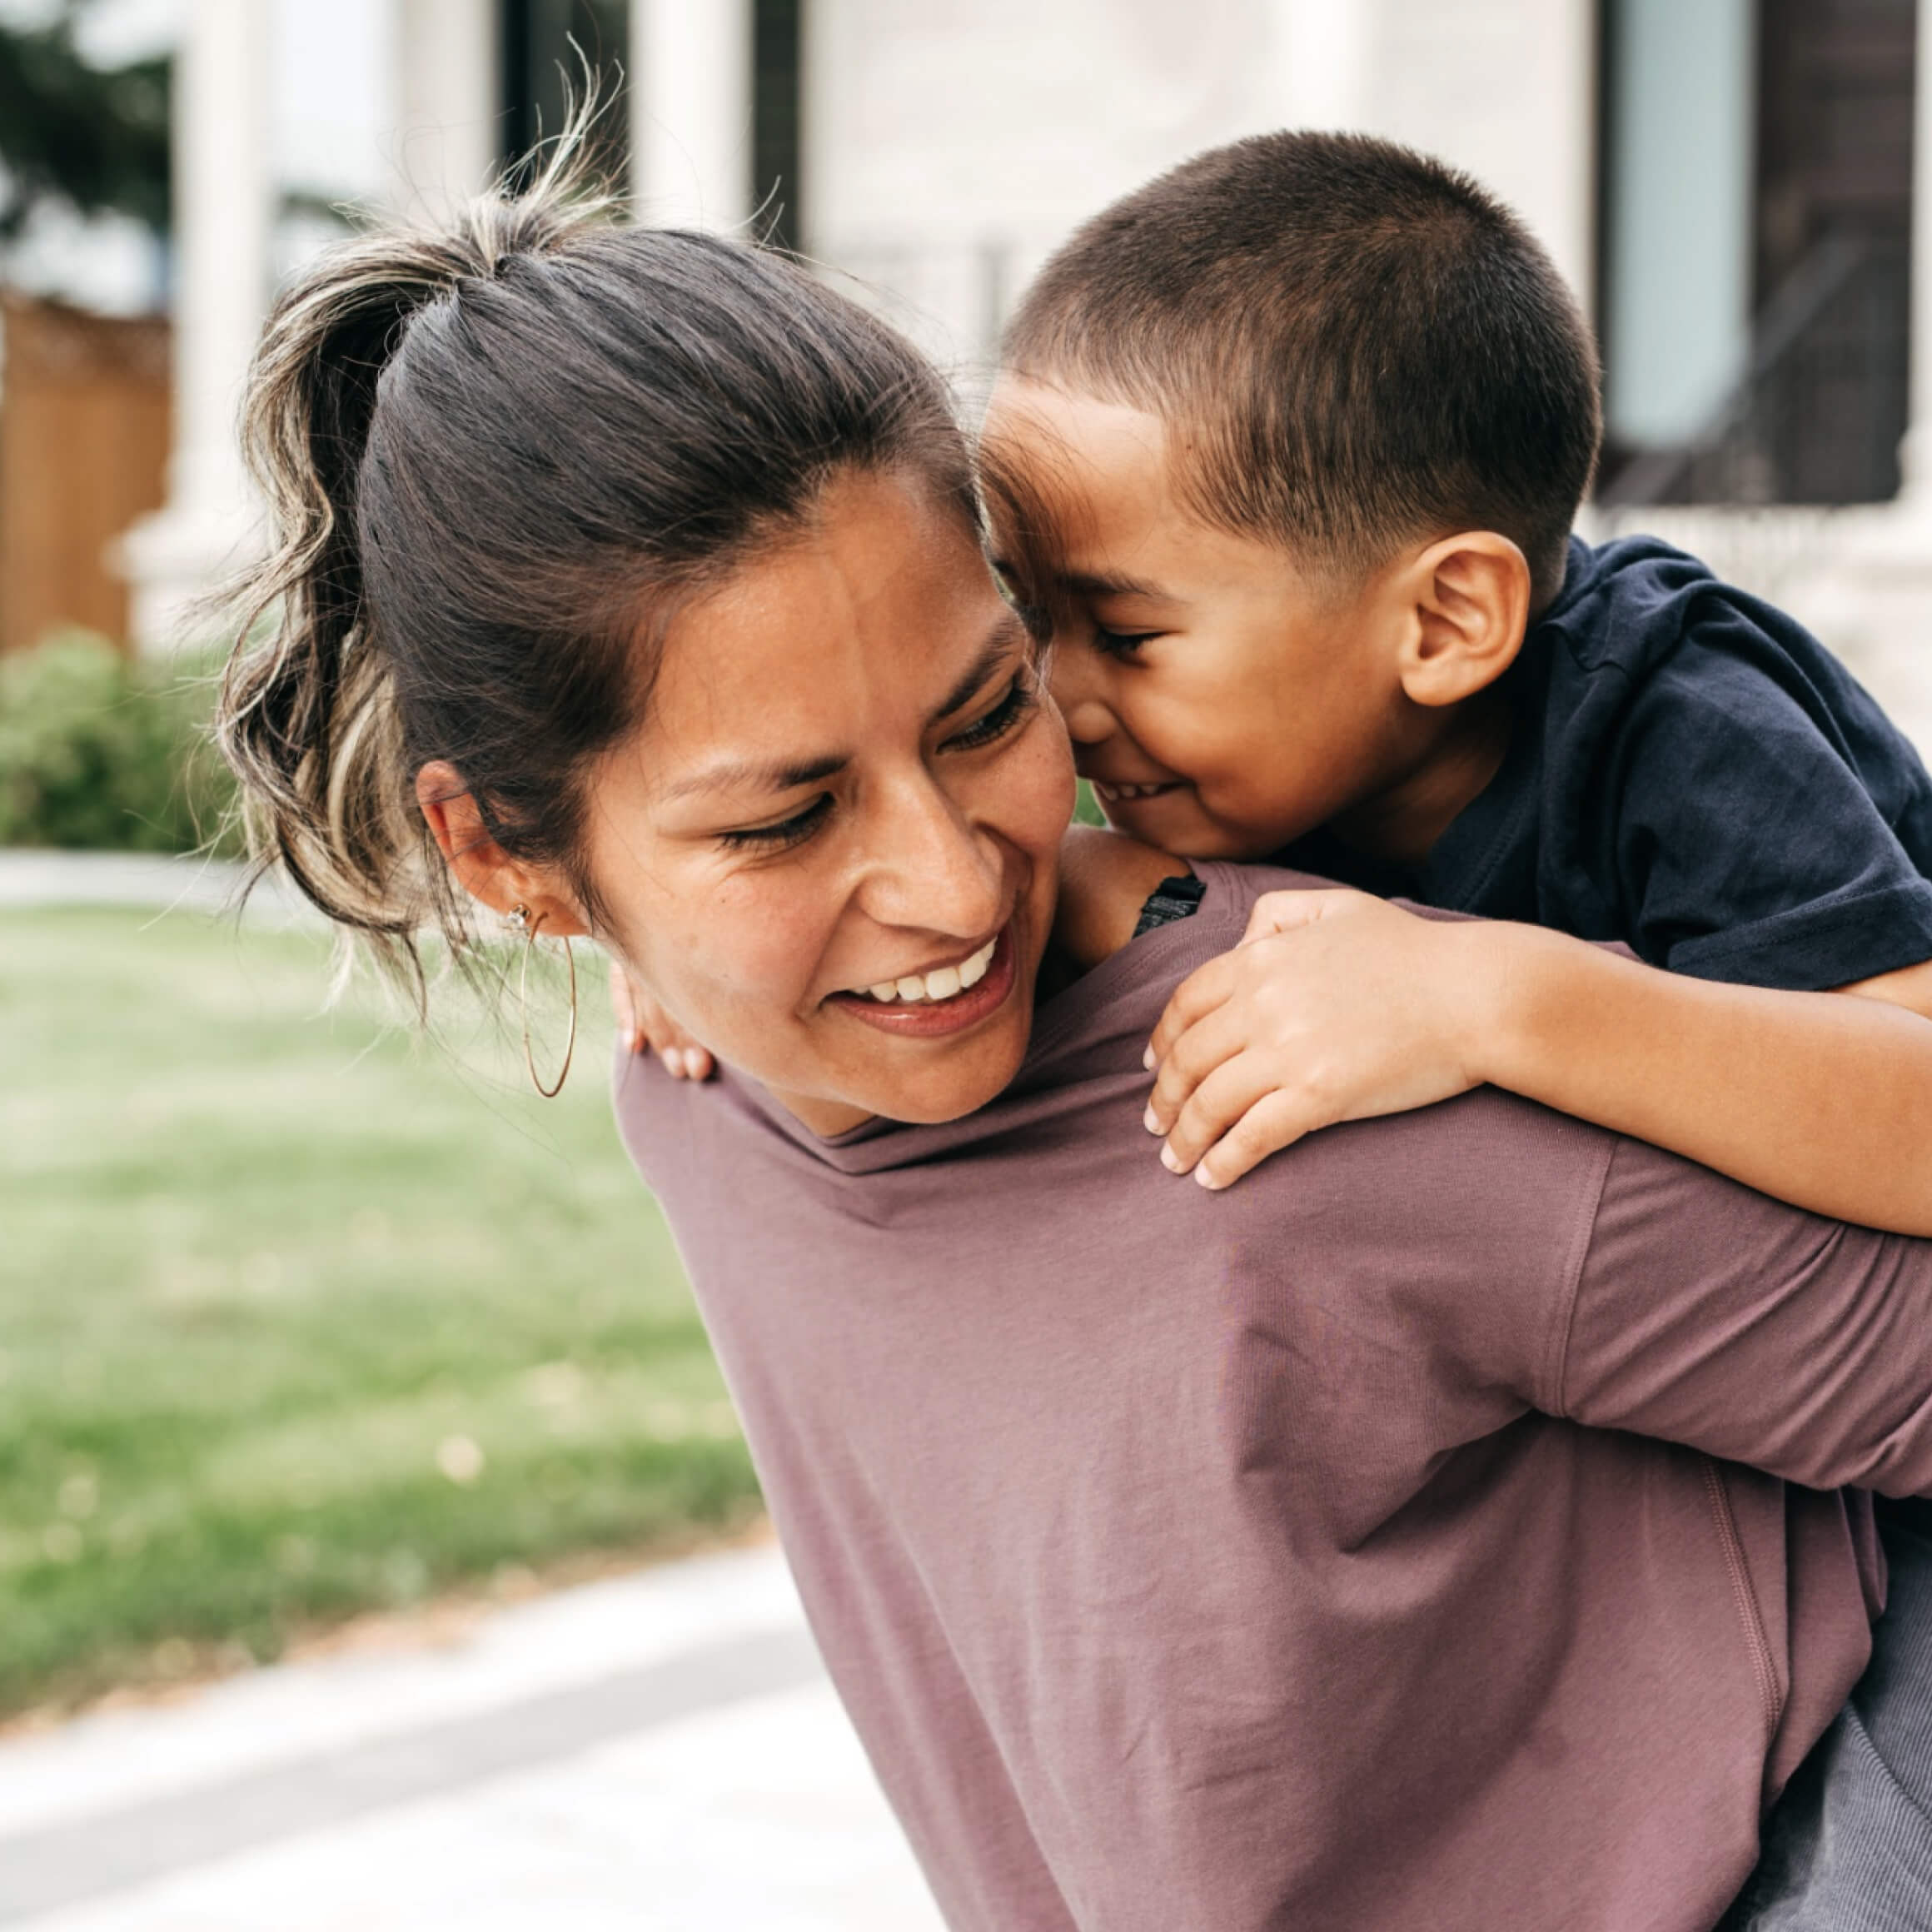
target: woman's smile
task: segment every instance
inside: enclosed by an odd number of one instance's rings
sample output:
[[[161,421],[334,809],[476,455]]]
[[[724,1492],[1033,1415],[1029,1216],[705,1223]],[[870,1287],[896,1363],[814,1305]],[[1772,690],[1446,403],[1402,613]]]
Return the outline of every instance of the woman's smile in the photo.
[[[1004,1006],[1017,983],[1010,921],[989,941],[955,964],[877,984],[864,990],[837,993],[826,1003],[887,1033],[919,1038],[954,1035],[981,1023]]]

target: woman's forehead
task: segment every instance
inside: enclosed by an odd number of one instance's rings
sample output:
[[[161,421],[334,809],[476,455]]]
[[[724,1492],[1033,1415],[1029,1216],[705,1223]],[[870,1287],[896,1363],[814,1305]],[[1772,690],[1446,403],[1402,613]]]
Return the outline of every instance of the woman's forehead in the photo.
[[[748,558],[720,582],[690,600],[669,625],[651,693],[650,728],[658,755],[683,763],[715,756],[722,743],[793,745],[806,727],[854,729],[863,720],[924,716],[949,693],[995,637],[1013,628],[976,541],[961,518],[894,476],[854,477],[829,487],[819,513],[805,527]]]

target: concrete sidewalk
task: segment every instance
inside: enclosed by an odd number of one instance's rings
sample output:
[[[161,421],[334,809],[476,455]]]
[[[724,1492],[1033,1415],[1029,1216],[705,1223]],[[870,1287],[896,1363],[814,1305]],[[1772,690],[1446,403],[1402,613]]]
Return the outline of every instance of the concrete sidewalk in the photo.
[[[336,1658],[266,1670],[217,1686],[178,1705],[107,1713],[0,1745],[0,1924],[45,1932],[418,1932],[425,1925],[501,1932],[554,1925],[587,1932],[939,1932],[940,1921],[815,1656],[780,1556],[767,1549],[710,1556],[582,1587],[490,1615],[459,1641],[437,1648]]]
[[[236,913],[246,869],[234,862],[193,856],[0,848],[0,910],[92,905],[146,908],[159,912],[180,909],[214,916]],[[262,879],[242,909],[248,922],[280,924],[319,923],[320,916],[279,879]]]

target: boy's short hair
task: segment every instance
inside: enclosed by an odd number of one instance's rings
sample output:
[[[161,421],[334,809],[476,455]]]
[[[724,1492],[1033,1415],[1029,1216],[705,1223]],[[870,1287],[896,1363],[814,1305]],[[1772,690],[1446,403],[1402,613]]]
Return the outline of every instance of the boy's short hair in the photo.
[[[1599,365],[1591,331],[1554,265],[1521,221],[1464,173],[1400,146],[1363,136],[1284,132],[1247,139],[1194,157],[1121,200],[1083,226],[1049,261],[1023,297],[1004,336],[1004,363],[1019,375],[1066,381],[1189,427],[1203,442],[1182,483],[1197,511],[1216,525],[1275,540],[1351,574],[1374,566],[1412,538],[1468,528],[1491,528],[1514,540],[1529,560],[1536,608],[1561,587],[1571,523],[1590,481],[1600,439]]]

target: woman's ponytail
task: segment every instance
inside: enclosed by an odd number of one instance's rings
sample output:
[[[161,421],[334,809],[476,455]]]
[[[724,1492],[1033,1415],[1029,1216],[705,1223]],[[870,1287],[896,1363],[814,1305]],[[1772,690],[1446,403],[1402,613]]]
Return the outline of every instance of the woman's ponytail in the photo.
[[[379,227],[329,251],[286,289],[274,308],[251,371],[241,417],[244,459],[267,510],[271,547],[242,586],[242,638],[223,677],[217,726],[222,751],[240,777],[253,844],[261,862],[274,864],[331,919],[399,959],[415,933],[455,909],[416,803],[391,666],[376,633],[366,587],[357,510],[358,486],[383,375],[417,314],[495,275],[511,256],[550,251],[600,224],[613,204],[585,181],[569,137],[532,187],[515,197],[498,188],[471,202],[446,228]]]

